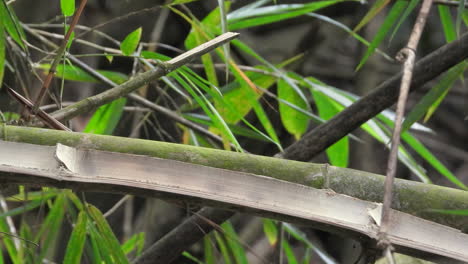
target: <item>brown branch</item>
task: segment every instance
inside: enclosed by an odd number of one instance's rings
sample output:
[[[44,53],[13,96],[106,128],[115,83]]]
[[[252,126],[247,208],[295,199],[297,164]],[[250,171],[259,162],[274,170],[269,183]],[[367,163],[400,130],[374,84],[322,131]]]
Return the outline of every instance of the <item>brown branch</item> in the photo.
[[[48,127],[60,130],[68,131],[72,131],[70,129],[42,110],[38,108],[37,115]],[[33,106],[34,106],[32,102],[31,102],[9,87],[5,87],[12,97],[13,97],[31,112],[32,112]]]
[[[70,37],[78,21],[87,2],[87,0],[82,0],[79,7],[75,13],[68,29],[55,58],[54,59],[50,67],[49,72],[39,92],[34,104],[33,111],[32,109],[33,115],[37,113],[45,94],[48,90],[51,82],[55,74],[57,66],[66,48]]]
[[[381,84],[371,92],[354,103],[325,123],[320,125],[306,134],[301,139],[285,149],[281,156],[287,159],[291,159],[303,161],[307,161],[327,148],[387,108],[393,105],[397,100],[399,92],[399,85],[402,74],[399,73]],[[457,40],[443,46],[420,60],[415,66],[410,91],[414,91],[420,88],[426,83],[464,60],[468,57],[468,33],[466,33]]]
[[[433,0],[424,0],[408,42],[407,46],[397,54],[397,59],[400,61],[404,61],[403,72],[401,83],[399,96],[397,104],[396,115],[394,123],[394,128],[390,152],[387,165],[386,180],[385,180],[383,205],[382,214],[382,220],[380,226],[380,235],[381,237],[379,243],[385,248],[385,252],[390,252],[391,245],[388,243],[387,234],[386,234],[389,227],[391,202],[392,201],[394,180],[396,174],[398,155],[398,148],[400,144],[400,138],[404,113],[411,83],[416,55],[416,50],[428,16]],[[387,258],[390,253],[388,253]]]

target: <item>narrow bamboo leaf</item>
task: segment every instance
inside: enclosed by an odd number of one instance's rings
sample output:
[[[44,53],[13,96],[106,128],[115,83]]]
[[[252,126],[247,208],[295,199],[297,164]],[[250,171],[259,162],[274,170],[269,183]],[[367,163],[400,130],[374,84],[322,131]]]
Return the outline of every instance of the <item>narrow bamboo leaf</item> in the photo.
[[[371,8],[364,17],[355,28],[353,31],[357,32],[358,31],[376,16],[390,1],[391,0],[377,0],[375,2]]]
[[[195,21],[191,21],[192,26],[192,30],[188,35],[184,43],[187,49],[191,49],[195,47],[200,45],[208,40],[207,37],[216,35],[222,32],[220,25],[224,24],[221,14],[224,14],[224,10],[229,10],[231,2],[226,1],[223,9],[219,6],[212,11],[200,22]],[[217,77],[216,72],[212,58],[210,54],[206,54],[201,57],[204,67],[207,78],[210,82],[216,86],[219,86],[218,78]]]
[[[463,18],[463,14],[465,10],[465,6],[466,2],[465,0],[459,0],[457,11],[456,24],[456,30],[457,36],[459,36],[461,31],[460,32],[461,27],[461,23]]]
[[[279,106],[280,116],[283,124],[286,130],[291,134],[295,136],[296,140],[300,139],[302,135],[306,132],[308,125],[309,118],[302,113],[294,109],[287,105],[280,103]],[[279,79],[277,84],[278,86],[278,98],[288,102],[294,105],[307,111],[309,106],[306,103],[286,81],[282,79]]]
[[[409,3],[406,1],[397,1],[393,6],[383,23],[380,27],[377,33],[369,46],[367,50],[356,69],[357,72],[364,64],[367,60],[374,52],[386,36],[388,32],[392,27],[405,9]]]
[[[5,248],[7,253],[13,264],[23,264],[22,259],[15,245],[15,240],[18,239],[13,237],[9,235],[7,235],[12,233],[12,231],[9,226],[5,218],[1,218],[0,221],[0,232],[3,234],[0,239],[1,239],[2,243]]]
[[[223,100],[223,97],[218,89],[215,87],[213,87],[217,90],[211,89],[212,85],[211,84],[189,69],[187,68],[182,68],[179,72],[185,72],[190,75],[194,76],[193,81],[206,92],[209,96],[218,100],[218,102],[223,102],[226,107],[233,113],[237,113],[233,106],[229,102],[228,100]],[[259,135],[263,136],[267,140],[277,145],[281,150],[281,146],[275,141],[267,135],[260,131],[254,126],[244,118],[242,116],[238,118],[246,125]],[[215,109],[218,114],[220,114],[218,110]],[[207,99],[204,94],[203,98]],[[222,119],[225,120],[226,118]]]
[[[231,66],[233,69],[232,71],[236,79],[242,84],[241,86],[247,93],[246,99],[252,106],[254,111],[260,122],[269,136],[276,144],[282,152],[282,148],[280,142],[274,129],[270,121],[263,108],[260,104],[255,98],[257,95],[255,84],[246,76],[244,72],[239,69],[237,65],[232,63]]]
[[[23,190],[19,193],[10,197],[7,198],[7,201],[12,202],[38,201],[37,200],[44,202],[43,201],[50,199],[54,197],[61,192],[56,189],[51,189],[46,191],[28,192],[26,196],[25,192]]]
[[[401,16],[397,24],[394,28],[390,38],[391,41],[402,24],[407,18],[418,4],[419,4],[420,0],[411,0],[408,6],[404,11],[404,12]]]
[[[273,246],[277,243],[278,239],[278,230],[276,225],[275,222],[269,219],[264,218],[263,220],[262,218],[263,226],[263,230],[271,246]]]
[[[75,32],[73,31],[70,36],[66,45],[66,49],[69,50],[72,44],[75,37]],[[70,30],[70,26],[68,25],[66,25],[65,28],[65,34]]]
[[[20,243],[20,247],[18,251],[18,255],[19,259],[23,262],[20,263],[34,263],[34,257],[32,253],[31,255],[31,248],[32,250],[30,243]],[[24,220],[21,224],[20,231],[20,236],[24,239],[28,241],[32,241],[33,239],[33,234],[30,225],[25,221]]]
[[[103,239],[106,243],[103,245],[110,250],[112,255],[113,263],[129,263],[124,253],[121,248],[118,240],[112,230],[107,221],[102,214],[97,208],[93,206],[88,204],[87,206],[88,212],[90,216],[95,222],[97,229],[102,236]]]
[[[312,262],[312,250],[308,248],[306,248],[305,251],[304,255],[300,263],[303,264],[308,264]]]
[[[120,45],[120,49],[124,55],[130,56],[134,53],[140,41],[142,32],[142,28],[141,27],[127,35]]]
[[[3,112],[3,116],[7,122],[9,121],[20,120],[21,116],[19,114],[12,112]]]
[[[115,262],[112,257],[111,249],[106,244],[106,242],[100,233],[97,229],[95,224],[91,221],[88,221],[88,230],[90,245],[87,249],[87,255],[89,255],[92,260],[92,263],[113,263]]]
[[[221,30],[223,34],[228,32],[228,25],[226,12],[228,11],[228,6],[227,8],[225,3],[231,4],[230,3],[230,2],[222,0],[217,0],[218,4],[219,12],[221,23]],[[227,83],[229,76],[229,68],[230,54],[229,43],[223,45],[223,49],[225,66],[225,79]]]
[[[337,264],[337,262],[325,252],[319,249],[312,244],[307,237],[308,236],[292,225],[287,223],[283,223],[283,227],[286,232],[297,240],[302,242],[303,243],[309,248],[313,250],[323,261],[324,263],[329,264]]]
[[[448,6],[440,5],[438,5],[438,9],[441,23],[442,23],[444,33],[446,40],[447,43],[452,41],[455,40],[457,35],[455,26],[453,23],[453,19],[451,14],[450,9]]]
[[[72,81],[89,82],[93,82],[97,83],[99,81],[76,66],[59,64],[57,65],[56,74],[57,77]],[[97,72],[103,75],[107,78],[118,84],[120,84],[128,80],[128,77],[124,74],[118,72],[102,70],[97,70]],[[50,64],[39,64],[38,68],[43,69],[46,73],[50,68]]]
[[[462,18],[465,24],[465,26],[468,26],[468,9],[465,9],[462,15]]]
[[[126,102],[126,98],[119,98],[108,104],[106,104],[98,108],[92,117],[83,131],[85,133],[89,133],[107,135],[111,135],[114,131],[122,115]]]
[[[298,264],[298,262],[291,247],[286,239],[283,239],[282,241],[282,245],[281,245],[283,250],[284,250],[286,258],[287,258],[288,262],[288,264]]]
[[[176,0],[172,1],[169,5],[173,5],[186,4],[192,2],[197,1],[199,0]]]
[[[349,147],[348,137],[345,137],[340,140],[328,148],[327,148],[326,152],[330,162],[332,165],[342,167],[347,167],[348,163]],[[312,94],[315,102],[317,106],[320,117],[326,120],[331,118],[344,108],[339,109],[336,104],[330,101],[330,99],[321,92],[314,89],[310,89]]]
[[[411,155],[406,149],[405,147],[401,146],[398,149],[398,159],[412,172],[424,183],[431,183],[431,181],[427,175],[425,170]],[[390,147],[389,142],[391,142],[390,136],[391,132],[386,127],[381,124],[376,120],[372,119],[360,127],[363,129],[380,142],[384,144],[388,148]],[[387,120],[390,122],[386,125],[392,126],[394,121]]]
[[[369,46],[370,44],[368,41],[355,32],[350,29],[349,27],[342,23],[329,17],[322,15],[314,13],[309,13],[306,15],[316,18],[320,20],[331,24],[343,30],[349,34],[364,45]],[[385,58],[390,61],[391,61],[395,60],[390,56],[381,50],[377,49],[376,48],[376,52],[383,56]],[[411,0],[414,1],[420,1],[418,0]]]
[[[223,257],[224,263],[227,264],[232,264],[233,262],[231,259],[228,248],[225,242],[218,232],[214,232],[217,243],[219,249]]]
[[[38,200],[34,200],[36,201],[29,202],[23,206],[17,207],[13,209],[8,210],[7,212],[1,213],[0,214],[0,218],[2,218],[14,216],[19,215],[38,207],[42,204],[43,204],[43,201]]]
[[[71,234],[66,250],[64,259],[64,263],[78,264],[81,263],[81,258],[83,251],[86,239],[87,227],[87,216],[86,212],[82,211],[78,214],[78,218]]]
[[[16,15],[12,9],[7,5],[5,1],[0,1],[0,20],[2,20],[3,24],[4,27],[13,40],[18,44],[21,48],[26,49],[26,47],[23,41],[24,38],[25,40],[25,34],[22,28]]]
[[[211,235],[208,235],[203,238],[204,255],[205,261],[206,264],[215,264],[214,250],[213,245],[211,238]]]
[[[248,99],[246,100],[247,96],[254,96],[254,99],[258,100],[262,94],[261,90],[260,92],[252,94],[248,89],[250,89],[249,87],[245,88],[245,84],[238,81],[237,79],[234,84],[232,89],[223,94],[224,100],[228,102],[232,105],[233,109],[232,110],[226,106],[222,105],[218,105],[217,107],[219,111],[227,123],[234,124],[240,121],[246,115],[252,110],[253,106]],[[270,75],[264,75],[259,73],[251,72],[247,72],[246,74],[248,78],[258,86],[264,89],[269,89],[276,81],[278,78]]]
[[[262,141],[269,142],[265,137],[248,128],[243,127],[235,125],[232,125],[228,124],[229,129],[236,135],[240,136],[244,136],[253,139]],[[196,114],[188,113],[183,115],[185,118],[194,122],[210,127],[214,126],[214,124],[208,117],[208,116]]]
[[[205,89],[205,91],[208,91],[207,87],[204,87],[204,84],[200,82],[197,78],[190,78],[193,76],[188,72],[184,72],[182,68],[179,72],[174,72],[171,74],[192,96],[200,105],[205,112],[211,119],[219,130],[236,146],[238,151],[242,151],[240,145],[232,132],[217,110],[198,88],[197,85]],[[182,78],[178,75],[179,73],[184,77]],[[216,92],[213,93],[216,94]]]
[[[4,30],[3,19],[0,19],[0,88],[2,87],[3,81],[4,72],[5,66],[5,53],[6,49],[5,44],[6,46],[5,35]],[[0,7],[1,9],[1,4]]]
[[[408,132],[402,133],[402,139],[409,145],[422,157],[434,168],[446,178],[455,185],[461,188],[461,189],[468,190],[468,187],[461,181],[432,154],[418,139],[413,136]]]
[[[194,256],[189,253],[190,252],[185,251],[182,253],[182,257],[183,256],[189,259],[198,264],[203,264],[205,263]]]
[[[245,13],[236,13],[236,16],[228,15],[229,27],[230,30],[235,30],[267,24],[269,24],[292,18],[299,16],[342,2],[342,0],[336,0],[334,1],[322,1],[305,4],[277,5],[274,6],[260,7]]]
[[[75,0],[61,0],[60,2],[62,14],[66,17],[72,16],[74,14],[75,10]]]
[[[406,131],[426,113],[432,107],[439,101],[444,98],[448,90],[452,87],[454,83],[463,73],[468,66],[468,62],[463,62],[450,69],[440,80],[413,108],[410,112],[407,117],[404,121],[402,127],[402,132]]]
[[[221,226],[223,229],[226,235],[225,236],[227,243],[231,250],[233,254],[237,264],[246,264],[248,263],[245,250],[244,249],[241,243],[239,243],[239,238],[230,221],[225,221]]]
[[[133,251],[135,251],[135,256],[139,256],[142,252],[145,240],[145,233],[141,232],[136,234],[135,234],[126,241],[121,247],[123,252],[127,255]]]
[[[50,248],[58,241],[58,237],[61,225],[62,225],[66,209],[66,199],[64,194],[59,194],[53,203],[51,202],[52,206],[44,221],[43,221],[40,229],[34,240],[37,243],[41,242],[40,252],[36,259],[42,260],[45,256]]]

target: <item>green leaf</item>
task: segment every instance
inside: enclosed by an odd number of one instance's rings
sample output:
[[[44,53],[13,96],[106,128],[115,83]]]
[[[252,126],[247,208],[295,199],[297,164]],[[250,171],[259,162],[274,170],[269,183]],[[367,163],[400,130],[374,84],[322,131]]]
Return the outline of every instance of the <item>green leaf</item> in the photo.
[[[348,163],[349,149],[349,143],[348,137],[343,137],[343,138],[328,148],[327,148],[326,152],[330,162],[332,165],[342,167],[347,167]],[[321,92],[314,89],[310,89],[312,94],[315,102],[317,106],[320,117],[324,119],[324,120],[328,120],[341,111],[344,107],[340,106],[332,101],[326,95]]]
[[[55,200],[52,204],[51,208],[45,219],[42,223],[41,227],[34,240],[36,242],[41,242],[40,252],[36,259],[43,259],[47,253],[49,249],[53,247],[58,240],[59,231],[62,224],[66,209],[66,196],[62,193],[57,196]]]
[[[224,263],[227,264],[231,264],[233,261],[231,259],[228,248],[225,242],[221,236],[220,237],[219,232],[216,231],[214,234],[217,242],[218,247],[223,257]]]
[[[8,123],[8,121],[12,121],[16,120],[16,121],[20,120],[21,116],[19,114],[12,112],[4,112],[3,115]],[[1,86],[1,82],[0,84]]]
[[[230,104],[233,108],[223,105],[217,105],[218,110],[228,124],[234,124],[240,121],[246,115],[252,110],[253,106],[250,101],[246,100],[247,96],[254,96],[254,99],[257,100],[261,97],[262,93],[260,90],[258,93],[250,93],[251,88],[245,86],[245,84],[241,82],[237,80],[235,82],[231,83],[230,88],[227,92],[223,93],[224,100]],[[261,87],[264,89],[269,89],[277,81],[277,77],[269,75],[264,75],[260,73],[252,72],[246,72],[247,77],[253,82],[254,82],[256,86]]]
[[[173,1],[169,4],[170,6],[175,5],[184,4],[196,1],[199,1],[197,0],[175,0]]]
[[[3,23],[3,19],[0,19],[0,89],[2,86],[4,73],[5,65],[5,51],[6,49],[5,44],[6,46],[5,38],[4,27]]]
[[[2,241],[2,244],[8,254],[9,257],[14,264],[23,264],[22,259],[18,252],[16,247],[15,244],[14,238],[7,234],[11,234],[14,230],[10,230],[10,227],[5,218],[1,218],[0,221],[0,231],[3,235],[1,236],[0,241]]]
[[[247,12],[234,12],[228,15],[229,29],[234,30],[268,24],[300,16],[344,1],[340,0],[335,0],[333,1],[321,1],[305,4],[288,4],[269,6],[252,9]]]
[[[457,35],[455,27],[453,23],[453,19],[451,15],[451,11],[449,7],[448,6],[438,5],[438,9],[441,23],[442,23],[443,29],[447,44],[448,43],[455,40]]]
[[[56,189],[49,189],[51,190],[43,191],[31,192],[27,192],[27,196],[26,194],[23,190],[18,194],[12,196],[8,198],[7,197],[7,201],[12,202],[14,202],[37,201],[35,200],[44,201],[50,199],[62,192]]]
[[[136,251],[134,256],[139,256],[142,252],[145,240],[145,233],[141,232],[136,234],[135,234],[129,239],[121,246],[123,252],[127,255],[133,251]]]
[[[286,239],[283,239],[282,242],[282,247],[285,253],[285,255],[288,261],[287,263],[290,264],[298,264],[298,262],[291,247]]]
[[[98,108],[92,117],[83,131],[85,133],[89,133],[107,135],[111,135],[115,129],[122,115],[126,102],[126,98],[119,98],[110,103],[104,105]]]
[[[265,137],[248,128],[236,125],[232,125],[228,124],[229,129],[235,134],[240,136],[244,136],[249,138],[266,142],[269,142]],[[213,122],[210,120],[208,116],[204,115],[194,114],[189,113],[187,114],[183,114],[183,117],[189,120],[206,126],[211,127],[215,126]]]
[[[87,227],[87,216],[86,212],[82,211],[78,214],[78,218],[71,234],[66,250],[64,259],[64,263],[78,264],[81,263],[81,258],[83,251],[86,239]]]
[[[401,14],[406,8],[409,2],[405,1],[397,1],[392,8],[389,13],[386,17],[383,23],[380,27],[377,33],[368,48],[366,52],[356,69],[357,72],[364,64],[367,60],[374,52],[380,44],[384,39],[389,31],[393,26],[397,20],[401,15]]]
[[[141,27],[127,35],[120,45],[120,49],[124,55],[130,56],[134,53],[140,41],[142,32],[142,28]]]
[[[406,131],[426,113],[430,108],[434,108],[434,106],[437,106],[441,99],[443,99],[456,80],[460,77],[468,66],[468,62],[463,62],[451,68],[440,80],[435,86],[431,88],[429,92],[416,104],[410,112],[407,117],[404,121],[402,127],[402,132]]]
[[[390,1],[391,0],[377,0],[375,2],[371,8],[364,17],[355,28],[353,31],[357,32],[358,31],[376,16]]]
[[[203,238],[203,242],[204,252],[205,263],[210,264],[215,264],[214,248],[213,245],[211,238],[211,235],[208,235]]]
[[[112,230],[107,221],[102,214],[97,208],[93,206],[88,204],[87,206],[88,212],[93,221],[95,221],[96,226],[99,233],[102,237],[103,241],[105,241],[105,245],[101,245],[101,248],[105,247],[110,251],[113,262],[111,263],[120,263],[122,264],[129,263],[127,258],[122,250],[119,242]]]
[[[400,27],[407,18],[418,4],[419,4],[420,0],[411,0],[408,6],[404,11],[399,20],[397,24],[394,28],[390,38],[392,40],[394,36]]]
[[[4,218],[9,216],[13,216],[23,214],[26,212],[38,207],[43,204],[43,201],[39,200],[36,200],[34,201],[26,203],[24,206],[17,207],[13,209],[8,210],[7,212],[3,213],[0,214],[0,218]]]
[[[205,263],[194,256],[189,253],[190,252],[185,251],[182,253],[182,257],[183,256],[189,259],[198,264],[203,264]]]
[[[112,254],[109,247],[106,246],[106,242],[92,221],[88,221],[88,227],[90,246],[88,244],[84,244],[87,250],[87,255],[89,255],[92,263],[113,263]]]
[[[309,118],[304,114],[295,109],[290,106],[280,102],[279,106],[280,116],[283,124],[286,130],[291,134],[295,136],[296,140],[300,139],[302,135],[306,132],[308,125]],[[308,105],[296,91],[284,79],[280,79],[277,84],[278,86],[278,98],[288,102],[306,111],[308,110]]]
[[[75,37],[75,33],[74,31],[72,32],[71,33],[66,45],[66,49],[69,50],[72,44]],[[65,34],[70,30],[70,26],[68,25],[66,25],[65,28]]]
[[[171,73],[171,76],[175,78],[189,93],[197,102],[201,106],[203,110],[210,118],[214,123],[216,128],[222,133],[236,146],[238,151],[243,151],[240,145],[225,121],[223,119],[218,111],[204,95],[197,86],[201,87],[208,91],[210,90],[206,85],[193,76],[190,71],[184,71],[184,69],[180,69],[179,71]],[[182,79],[180,75],[184,77]],[[216,94],[216,92],[213,93]]]
[[[56,74],[57,77],[72,81],[89,82],[93,82],[98,83],[96,82],[100,82],[87,73],[82,70],[78,67],[71,65],[66,65],[60,64],[57,65]],[[101,70],[96,71],[101,74],[107,78],[118,84],[120,84],[128,80],[128,77],[124,74],[118,72]],[[50,64],[41,64],[37,67],[44,70],[50,70]]]
[[[75,10],[75,0],[61,0],[60,3],[62,14],[66,17],[72,16],[74,14]]]
[[[460,31],[463,17],[465,9],[466,1],[462,0],[459,0],[457,11],[456,24],[456,31],[457,35],[460,35]]]
[[[468,187],[462,182],[433,155],[418,139],[413,136],[408,132],[404,132],[401,136],[404,141],[408,144],[422,157],[432,166],[440,173],[451,182],[455,185],[461,188],[461,189],[468,190]]]
[[[221,226],[223,229],[226,235],[225,235],[227,243],[233,254],[237,264],[246,264],[248,263],[245,251],[241,244],[239,243],[239,239],[236,232],[233,227],[230,221],[225,221]]]
[[[2,20],[3,24],[4,27],[13,40],[22,48],[25,50],[26,48],[25,43],[24,45],[23,39],[25,39],[25,34],[22,28],[16,15],[5,2],[6,1],[0,1],[0,20]]]
[[[263,224],[263,230],[271,246],[273,246],[277,243],[278,239],[278,230],[276,225],[275,222],[269,219],[264,218],[263,220],[262,218]]]

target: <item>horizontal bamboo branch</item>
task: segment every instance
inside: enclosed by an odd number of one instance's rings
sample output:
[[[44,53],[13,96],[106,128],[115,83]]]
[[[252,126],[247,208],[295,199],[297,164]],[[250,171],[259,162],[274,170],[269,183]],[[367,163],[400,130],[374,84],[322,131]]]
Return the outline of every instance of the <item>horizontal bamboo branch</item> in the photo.
[[[330,166],[325,180],[321,172],[322,165],[317,164],[293,161],[254,155],[155,141],[109,136],[67,132],[45,129],[4,125],[0,125],[0,139],[2,140],[52,146],[59,143],[74,147],[141,155],[185,162],[218,168],[267,176],[278,179],[317,188],[328,188],[338,193],[373,202],[381,202],[383,198],[383,191],[384,177],[380,175],[349,169]],[[450,188],[411,181],[396,179],[395,184],[395,196],[393,200],[392,208],[420,217],[459,229],[467,229],[468,223],[466,217],[436,214],[428,209],[468,209],[468,192]]]
[[[38,184],[43,183],[54,186],[69,186],[74,189],[132,193],[138,195],[145,194],[180,201],[190,202],[196,201],[204,205],[213,204],[225,208],[245,210],[259,215],[303,223],[314,226],[321,225],[333,230],[337,233],[353,232],[376,240],[378,235],[382,205],[331,192],[255,174],[210,167],[184,162],[138,155],[70,147],[65,145],[47,146],[23,143],[0,141],[0,172],[6,172],[2,175],[3,181],[30,184]],[[394,210],[391,215],[387,233],[388,239],[399,250],[421,256],[434,255],[468,262],[468,252],[464,249],[468,241],[468,235],[458,230]],[[326,178],[328,174],[328,165],[319,165],[320,173]]]

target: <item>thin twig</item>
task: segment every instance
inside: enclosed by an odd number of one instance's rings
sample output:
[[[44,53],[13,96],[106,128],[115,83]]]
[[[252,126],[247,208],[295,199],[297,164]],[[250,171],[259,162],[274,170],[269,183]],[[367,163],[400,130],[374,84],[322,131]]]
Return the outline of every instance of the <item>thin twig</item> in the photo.
[[[384,197],[382,213],[382,219],[380,227],[381,240],[378,242],[388,250],[389,245],[386,241],[386,233],[388,229],[390,220],[390,210],[393,193],[394,178],[396,173],[398,154],[398,149],[400,142],[400,137],[403,117],[406,103],[411,84],[417,47],[429,13],[433,0],[424,0],[409,40],[407,46],[400,51],[397,55],[397,60],[404,61],[403,74],[401,81],[399,97],[397,104],[396,115],[391,147],[387,166],[387,170],[384,188]]]
[[[61,59],[62,55],[65,51],[67,44],[72,33],[78,21],[87,2],[87,0],[82,0],[79,7],[75,13],[65,36],[58,51],[57,50],[56,56],[53,61],[50,67],[49,72],[41,88],[35,101],[34,106],[32,110],[33,114],[37,113],[40,105],[41,105],[43,98],[45,94],[49,88],[51,82],[55,74],[56,68]]]

